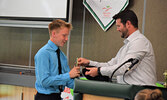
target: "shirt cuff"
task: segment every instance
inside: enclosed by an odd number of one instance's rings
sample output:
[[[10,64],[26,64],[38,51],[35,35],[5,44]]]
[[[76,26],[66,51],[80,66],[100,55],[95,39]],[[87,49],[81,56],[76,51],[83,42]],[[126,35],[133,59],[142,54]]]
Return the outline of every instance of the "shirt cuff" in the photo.
[[[71,79],[69,73],[70,72],[64,74],[66,79],[65,80],[69,81]]]
[[[108,76],[106,72],[106,67],[101,67],[100,70],[101,75],[104,76]]]
[[[96,66],[97,68],[96,64],[97,66],[97,62],[93,61],[90,60],[89,66]]]

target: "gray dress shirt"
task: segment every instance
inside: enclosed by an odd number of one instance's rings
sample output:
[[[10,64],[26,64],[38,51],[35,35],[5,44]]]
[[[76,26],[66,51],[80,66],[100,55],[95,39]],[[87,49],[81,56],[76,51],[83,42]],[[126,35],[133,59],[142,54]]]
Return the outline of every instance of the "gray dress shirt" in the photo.
[[[125,76],[125,80],[130,84],[141,85],[155,85],[156,81],[156,70],[155,57],[153,49],[151,44],[149,40],[142,34],[141,34],[139,30],[137,30],[124,40],[124,45],[121,47],[116,56],[109,61],[104,63],[102,63],[94,61],[90,61],[90,64],[88,65],[99,67],[101,67],[100,71],[102,75],[110,77],[114,70],[124,62],[131,58],[138,58],[140,59],[139,63],[134,66]],[[124,71],[128,69],[128,67],[132,64],[129,62],[122,66],[114,75],[118,76],[117,77],[117,82],[120,83],[124,83],[123,78]]]

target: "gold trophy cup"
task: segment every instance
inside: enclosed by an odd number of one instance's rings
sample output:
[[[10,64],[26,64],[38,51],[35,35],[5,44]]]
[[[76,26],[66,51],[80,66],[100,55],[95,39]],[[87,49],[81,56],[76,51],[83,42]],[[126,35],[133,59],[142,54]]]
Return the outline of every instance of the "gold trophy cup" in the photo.
[[[165,80],[164,87],[167,88],[167,71],[166,69],[164,73],[163,73]]]

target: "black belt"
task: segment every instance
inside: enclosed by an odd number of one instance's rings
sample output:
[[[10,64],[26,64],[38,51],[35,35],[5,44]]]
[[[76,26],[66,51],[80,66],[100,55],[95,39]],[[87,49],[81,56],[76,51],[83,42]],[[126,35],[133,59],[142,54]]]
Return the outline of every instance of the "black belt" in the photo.
[[[54,93],[48,94],[44,94],[37,92],[37,94],[35,96],[35,100],[61,100],[61,93]]]
[[[38,95],[42,95],[47,96],[54,95],[57,96],[55,95],[59,96],[62,94],[60,93],[54,93],[48,94],[44,94],[37,92]]]

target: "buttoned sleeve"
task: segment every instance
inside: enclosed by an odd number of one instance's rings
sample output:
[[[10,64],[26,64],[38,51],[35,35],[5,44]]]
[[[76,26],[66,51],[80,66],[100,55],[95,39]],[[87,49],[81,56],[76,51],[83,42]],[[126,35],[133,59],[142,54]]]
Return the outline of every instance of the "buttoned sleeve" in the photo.
[[[102,67],[106,67],[111,66],[117,63],[117,62],[116,58],[112,58],[110,61],[101,63],[94,61],[90,60],[89,66],[90,65],[91,66]]]
[[[120,58],[122,59],[121,63],[118,63],[109,67],[102,67],[101,70],[101,74],[104,75],[111,76],[111,75],[116,68],[118,67],[124,62],[131,58],[139,58],[140,62],[144,57],[145,55],[149,50],[149,46],[147,41],[144,40],[146,39],[139,39],[141,38],[137,39],[131,42],[127,45],[127,51],[124,57],[125,58]],[[115,74],[116,75],[123,75],[126,70],[127,70],[131,63],[127,63],[121,67]],[[135,69],[136,68],[138,64],[134,66],[133,69]],[[131,72],[130,70],[129,73]]]

